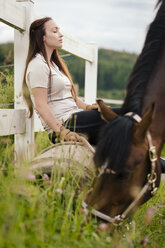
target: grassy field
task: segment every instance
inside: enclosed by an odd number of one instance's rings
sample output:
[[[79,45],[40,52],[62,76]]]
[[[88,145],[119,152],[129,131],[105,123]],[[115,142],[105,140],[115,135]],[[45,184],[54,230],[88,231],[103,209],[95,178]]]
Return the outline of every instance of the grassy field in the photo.
[[[81,203],[87,191],[90,187],[92,183],[92,179],[86,183],[82,184],[80,177],[76,175],[69,169],[64,175],[61,175],[60,169],[56,170],[50,180],[46,175],[42,178],[38,178],[37,181],[27,180],[26,173],[29,164],[23,161],[20,168],[14,167],[14,157],[13,136],[0,138],[0,248],[22,248],[26,247],[33,248],[72,248],[94,248],[100,248],[104,247],[111,248],[117,247],[126,248],[138,248],[142,247],[155,248],[161,248],[165,247],[165,182],[162,180],[158,193],[149,201],[145,205],[141,206],[132,218],[125,220],[122,226],[118,227],[98,221],[91,215],[90,211],[82,208]],[[3,81],[0,86],[0,100],[1,108],[13,107],[13,105],[2,105],[13,102],[13,79],[11,75],[6,72],[1,78]],[[45,132],[36,134],[35,139],[35,153],[37,154],[43,149],[51,144]]]
[[[107,247],[119,247],[123,248],[128,247],[147,247],[160,248],[165,247],[165,238],[164,234],[165,224],[165,181],[162,182],[158,192],[153,198],[140,208],[132,218],[126,220],[121,227],[116,227],[111,224],[107,224],[102,222],[98,222],[87,210],[81,207],[81,203],[87,191],[90,187],[92,180],[80,185],[80,177],[75,175],[70,169],[65,174],[61,175],[60,169],[56,170],[49,180],[45,174],[42,179],[40,178],[33,182],[32,177],[30,181],[25,177],[28,164],[23,162],[20,168],[15,169],[12,159],[12,146],[5,150],[3,166],[1,164],[0,178],[0,248],[16,248],[21,247],[38,248],[42,247],[47,248],[52,248],[57,247],[62,248]],[[42,141],[38,138],[38,142]]]

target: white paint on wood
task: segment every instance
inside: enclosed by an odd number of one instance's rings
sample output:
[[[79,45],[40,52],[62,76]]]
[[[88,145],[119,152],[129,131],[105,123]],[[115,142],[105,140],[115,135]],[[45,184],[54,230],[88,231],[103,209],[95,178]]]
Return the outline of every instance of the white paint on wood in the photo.
[[[15,105],[15,109],[21,109],[26,107],[25,103],[23,102],[22,93],[22,84],[25,66],[29,43],[28,33],[29,27],[34,18],[33,9],[33,3],[30,1],[22,1],[16,4],[23,7],[25,7],[26,11],[24,17],[26,21],[25,32],[22,33],[17,30],[14,31],[14,64],[15,62],[14,71],[14,87]],[[23,157],[27,159],[31,159],[32,156],[33,158],[33,152],[32,148],[34,144],[34,122],[33,118],[29,119],[27,117],[26,122],[26,127],[25,134],[23,135],[15,135],[15,152],[17,159],[19,159]]]
[[[24,1],[29,2],[30,2],[34,4],[34,1],[30,0],[16,0],[16,2],[26,2]]]
[[[97,93],[97,72],[98,54],[98,46],[95,44],[89,44],[89,45],[93,50],[93,61],[92,63],[88,61],[85,62],[85,95],[84,93],[85,98],[85,102],[89,104],[91,104],[95,102],[96,101]]]
[[[0,0],[0,21],[1,21],[7,24],[12,27],[21,31],[24,31],[25,29],[25,11],[26,11],[24,6],[18,5],[15,0]]]
[[[84,43],[76,40],[64,34],[63,41],[63,50],[67,52],[90,62],[93,62],[94,60],[94,51],[95,47],[94,47],[89,44]]]
[[[108,99],[101,98],[97,98],[97,99],[101,99],[107,104],[113,104],[118,105],[122,105],[124,101],[122,100]],[[85,101],[84,97],[79,96],[81,100],[82,99],[84,101]]]
[[[36,113],[35,111],[34,114],[34,132],[37,132],[44,131],[44,128],[43,127],[40,119]]]
[[[10,109],[0,109],[0,136],[10,135],[15,134],[23,134],[25,131],[25,113],[26,113],[25,109],[20,110]]]
[[[103,101],[107,104],[113,104],[118,105],[122,105],[124,101],[122,100],[108,99],[103,99]]]

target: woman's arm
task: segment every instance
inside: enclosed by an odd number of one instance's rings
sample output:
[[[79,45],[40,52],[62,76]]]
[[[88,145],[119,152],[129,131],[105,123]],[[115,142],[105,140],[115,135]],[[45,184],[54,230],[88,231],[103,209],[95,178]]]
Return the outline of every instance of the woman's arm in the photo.
[[[78,97],[76,99],[76,103],[79,109],[80,108],[81,109],[86,110],[86,109],[88,105]]]
[[[50,108],[47,103],[47,98],[48,92],[47,88],[46,88],[37,87],[32,89],[32,95],[33,93],[36,109],[39,114],[45,122],[60,138],[60,139],[68,141],[81,141],[81,137],[76,133],[72,132],[68,129],[67,129],[59,122],[54,114]]]
[[[77,96],[76,103],[78,107],[79,108],[85,110],[87,110],[98,109],[98,107],[97,103],[90,105],[88,105],[84,102],[78,97]]]
[[[39,114],[48,126],[54,131],[58,133],[60,132],[60,129],[62,125],[57,119],[54,114],[50,108],[47,103],[47,98],[48,92],[47,88],[46,88],[37,87],[32,89],[32,95],[33,93],[36,109]]]

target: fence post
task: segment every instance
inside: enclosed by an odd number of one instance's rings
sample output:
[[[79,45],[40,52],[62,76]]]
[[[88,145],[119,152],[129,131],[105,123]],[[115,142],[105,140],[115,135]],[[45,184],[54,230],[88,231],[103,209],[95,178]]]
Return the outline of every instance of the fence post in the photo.
[[[85,88],[84,92],[85,100],[86,103],[91,104],[95,102],[96,101],[97,93],[97,72],[98,54],[98,48],[97,44],[93,44],[91,43],[89,44],[93,49],[93,62],[85,61]]]
[[[14,95],[15,109],[19,109],[26,108],[26,107],[23,101],[22,92],[22,83],[24,71],[28,48],[28,33],[29,27],[34,18],[33,13],[33,5],[34,5],[32,0],[16,0],[17,4],[18,4],[25,7],[25,20],[24,18],[25,26],[25,31],[23,32],[17,31],[19,30],[14,30]],[[16,134],[15,137],[15,157],[19,165],[19,163],[20,159],[29,159],[33,156],[34,140],[34,122],[33,118],[30,119],[26,118],[24,123],[25,127],[25,132],[22,136],[22,134]],[[13,14],[15,13],[10,13]]]

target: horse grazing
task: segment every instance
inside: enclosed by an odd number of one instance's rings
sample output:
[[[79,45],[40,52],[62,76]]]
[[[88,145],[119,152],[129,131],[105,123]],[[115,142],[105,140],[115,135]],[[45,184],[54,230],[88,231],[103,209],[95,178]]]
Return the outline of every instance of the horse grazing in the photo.
[[[163,144],[165,140],[165,52],[165,0],[159,0],[157,4],[159,8],[153,21],[149,26],[144,45],[142,51],[135,64],[129,79],[125,100],[121,109],[120,115],[116,114],[110,107],[106,106],[102,100],[98,100],[102,116],[108,123],[102,131],[98,145],[95,153],[94,160],[98,175],[95,179],[92,189],[87,194],[84,204],[85,207],[89,205],[93,207],[92,211],[96,215],[106,220],[114,222],[117,219],[122,219],[134,211],[139,206],[152,197],[156,192],[160,182],[160,155]]]

